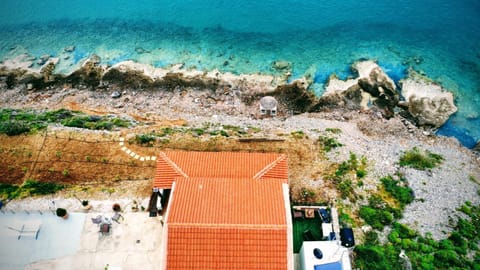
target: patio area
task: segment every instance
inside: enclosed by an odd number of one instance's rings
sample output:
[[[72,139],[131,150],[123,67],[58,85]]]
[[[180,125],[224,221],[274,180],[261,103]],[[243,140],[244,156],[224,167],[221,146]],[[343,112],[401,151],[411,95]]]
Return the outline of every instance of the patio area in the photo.
[[[102,213],[90,213],[86,214],[85,221],[81,235],[78,251],[73,255],[49,260],[39,261],[30,264],[26,266],[25,270],[50,269],[57,270],[64,269],[105,269],[108,265],[108,269],[120,269],[125,270],[132,269],[143,269],[147,270],[159,269],[161,261],[162,225],[159,218],[153,218],[149,217],[147,212],[142,212],[134,213],[122,213],[123,218],[118,222],[112,221],[110,232],[105,234],[101,233],[99,225],[92,222],[92,218],[95,218]]]

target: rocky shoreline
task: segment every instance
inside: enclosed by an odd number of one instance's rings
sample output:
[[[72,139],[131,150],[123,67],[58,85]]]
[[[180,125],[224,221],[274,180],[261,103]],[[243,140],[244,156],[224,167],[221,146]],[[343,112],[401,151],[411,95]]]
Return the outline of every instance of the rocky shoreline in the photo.
[[[406,208],[403,221],[422,233],[431,232],[435,238],[444,237],[449,230],[449,219],[464,202],[480,203],[478,192],[480,175],[480,157],[477,152],[464,148],[456,139],[434,136],[434,130],[442,125],[456,110],[452,94],[421,75],[411,70],[408,77],[401,81],[401,92],[389,76],[373,61],[356,62],[352,67],[358,76],[344,81],[340,80],[334,76],[330,76],[325,93],[318,98],[308,90],[313,79],[309,75],[289,83],[290,70],[287,63],[279,62],[273,63],[280,70],[281,76],[263,75],[238,75],[216,71],[204,72],[183,69],[182,65],[173,66],[167,70],[127,61],[109,67],[102,65],[99,57],[91,56],[79,69],[68,75],[55,74],[56,59],[48,59],[37,71],[30,68],[32,59],[24,55],[13,61],[4,61],[0,68],[0,107],[45,110],[64,108],[98,114],[113,114],[153,123],[169,120],[181,119],[191,126],[200,126],[206,122],[243,127],[253,126],[261,128],[264,135],[273,135],[279,132],[288,133],[302,130],[312,139],[327,128],[337,128],[342,131],[337,138],[344,145],[329,153],[327,157],[331,162],[341,162],[348,159],[351,152],[366,157],[369,162],[369,177],[374,180],[365,183],[365,191],[375,187],[378,183],[375,179],[398,172],[404,173],[418,198]],[[402,152],[416,146],[440,154],[444,157],[444,163],[438,168],[426,172],[400,167],[397,162]],[[274,96],[278,102],[278,115],[273,118],[266,118],[259,113],[259,99],[264,96]],[[324,179],[303,179],[309,186],[321,186]]]
[[[335,108],[342,107],[352,110],[367,110],[375,106],[387,119],[399,112],[418,126],[438,128],[444,124],[452,114],[457,111],[452,93],[413,70],[409,70],[408,76],[400,81],[401,89],[399,90],[394,82],[374,61],[366,60],[355,62],[352,66],[352,72],[358,76],[342,81],[332,74],[328,80],[324,94],[318,98],[308,89],[313,82],[313,74],[306,74],[300,79],[289,81],[292,72],[291,63],[284,61],[274,61],[271,68],[278,71],[278,75],[252,74],[248,75],[242,74],[223,73],[217,70],[205,71],[183,69],[183,64],[173,65],[167,68],[159,68],[130,61],[121,62],[111,66],[103,65],[99,56],[93,55],[83,62],[78,69],[69,74],[59,74],[54,72],[61,59],[51,58],[47,55],[38,60],[26,54],[21,54],[12,59],[6,60],[0,65],[0,76],[3,77],[7,89],[16,87],[30,91],[35,91],[60,87],[97,90],[130,89],[148,90],[159,89],[166,91],[174,91],[178,89],[191,88],[214,91],[210,97],[217,101],[223,95],[235,95],[248,105],[263,96],[271,95],[278,99],[281,105],[280,113],[284,115],[308,112],[319,112]],[[67,47],[64,52],[71,52],[74,48]],[[121,95],[115,94],[111,97],[118,97]],[[40,67],[33,68],[35,64]]]

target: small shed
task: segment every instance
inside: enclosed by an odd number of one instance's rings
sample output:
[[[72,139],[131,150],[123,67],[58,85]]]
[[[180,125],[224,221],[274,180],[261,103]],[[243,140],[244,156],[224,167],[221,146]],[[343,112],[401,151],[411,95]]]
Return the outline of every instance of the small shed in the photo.
[[[278,102],[277,101],[274,97],[270,96],[265,96],[260,99],[260,113],[263,115],[271,116],[275,116],[277,113],[277,106]]]

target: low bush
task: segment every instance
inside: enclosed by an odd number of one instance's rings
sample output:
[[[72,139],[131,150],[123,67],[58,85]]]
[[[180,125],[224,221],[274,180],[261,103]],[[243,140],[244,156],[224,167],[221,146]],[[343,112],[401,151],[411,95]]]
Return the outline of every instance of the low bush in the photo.
[[[134,140],[137,144],[144,145],[153,146],[153,144],[156,140],[156,136],[149,134],[139,134],[141,135],[136,135]]]
[[[360,208],[359,215],[360,217],[365,220],[365,222],[371,226],[375,229],[379,230],[383,230],[384,226],[391,224],[393,220],[393,215],[389,212],[385,210],[380,209],[376,209],[369,206],[363,206]]]
[[[406,150],[401,156],[399,162],[400,166],[406,166],[421,170],[430,169],[435,167],[443,161],[443,157],[441,155],[433,153],[427,150],[425,151],[420,149],[414,146],[411,150]]]
[[[30,132],[31,130],[30,126],[26,123],[22,121],[18,121],[12,120],[14,121],[1,122],[0,125],[0,132],[9,136],[14,136]]]
[[[390,175],[387,176],[380,179],[383,186],[387,192],[399,202],[402,207],[410,203],[414,200],[414,193],[411,188],[407,186],[405,178],[401,177],[397,179]]]
[[[62,109],[54,111],[39,112],[23,110],[1,109],[0,112],[0,133],[6,134],[10,136],[13,136],[32,132],[46,128],[51,123],[60,123],[65,126],[101,130],[110,130],[114,127],[127,127],[131,124],[129,121],[118,118],[114,118],[98,116],[88,116],[80,112],[73,111]]]
[[[4,183],[0,183],[0,197],[3,199],[12,199],[21,198],[33,195],[44,195],[51,194],[63,189],[65,187],[64,185],[48,182],[40,182],[33,180],[27,180],[21,185],[13,185]]]
[[[403,248],[410,261],[413,269],[480,269],[480,253],[478,249],[480,222],[480,206],[468,202],[458,210],[469,216],[465,218],[458,218],[453,227],[453,229],[448,238],[436,241],[427,232],[426,236],[421,236],[415,231],[403,224],[394,221],[391,226],[391,230],[388,236],[388,242],[380,245],[373,233],[367,233],[364,244],[360,245],[355,248],[355,267],[359,269],[404,269],[398,255]]]
[[[44,195],[51,194],[63,189],[65,187],[64,185],[50,182],[40,182],[33,180],[27,180],[20,188],[24,190],[27,190],[30,195]]]
[[[318,142],[321,144],[322,148],[325,152],[330,152],[332,149],[343,146],[344,145],[336,140],[338,139],[334,138],[325,136],[319,136]]]

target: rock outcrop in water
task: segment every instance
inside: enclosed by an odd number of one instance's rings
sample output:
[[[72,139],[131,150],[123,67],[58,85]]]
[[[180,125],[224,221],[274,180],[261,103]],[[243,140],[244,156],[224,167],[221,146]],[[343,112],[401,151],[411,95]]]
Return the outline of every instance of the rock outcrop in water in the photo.
[[[405,105],[408,109],[408,112],[417,120],[419,125],[425,125],[432,126],[437,128],[443,125],[453,113],[457,112],[457,107],[455,106],[453,94],[444,89],[440,86],[430,81],[413,71],[409,71],[409,77],[401,81],[402,89],[402,94],[405,99]]]
[[[322,97],[322,102],[335,102],[339,105],[345,105],[351,108],[358,108],[367,109],[372,103],[382,110],[384,116],[388,118],[393,116],[393,112],[399,100],[399,96],[394,81],[373,61],[361,61],[353,64],[352,68],[354,72],[358,74],[358,78],[350,79],[344,81],[339,79],[335,76],[331,76],[328,81],[325,93]]]

